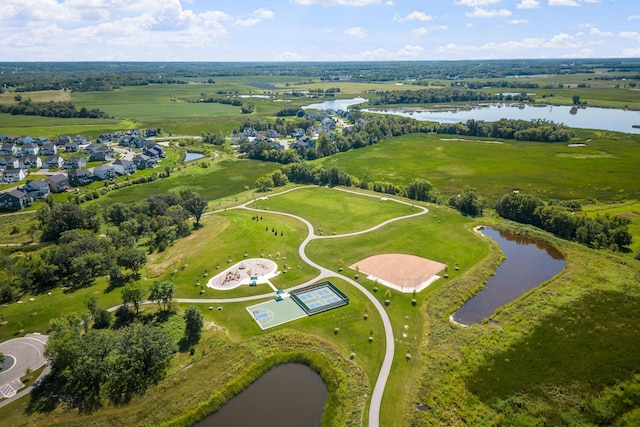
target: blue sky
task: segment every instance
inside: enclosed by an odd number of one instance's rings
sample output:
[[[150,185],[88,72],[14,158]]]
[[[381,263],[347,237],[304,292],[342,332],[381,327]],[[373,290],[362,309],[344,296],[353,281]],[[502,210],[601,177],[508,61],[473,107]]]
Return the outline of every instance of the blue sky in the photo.
[[[239,0],[0,0],[0,38],[0,61],[325,61],[436,60],[530,58],[640,57],[640,0],[275,0],[269,1]]]

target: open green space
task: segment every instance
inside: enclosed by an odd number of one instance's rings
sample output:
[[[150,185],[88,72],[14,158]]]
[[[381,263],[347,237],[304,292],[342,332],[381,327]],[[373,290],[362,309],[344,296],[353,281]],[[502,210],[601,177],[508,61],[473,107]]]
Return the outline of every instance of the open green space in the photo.
[[[224,158],[220,160],[193,162],[182,167],[168,178],[159,180],[140,186],[133,186],[122,189],[116,192],[110,192],[104,198],[108,203],[123,202],[131,202],[143,199],[153,194],[164,193],[170,193],[179,194],[180,191],[188,189],[197,193],[208,199],[213,200],[243,192],[251,188],[257,178],[276,169],[278,165],[273,163]]]
[[[0,131],[7,135],[26,135],[34,137],[39,136],[44,136],[51,139],[61,135],[68,135],[73,136],[77,134],[82,134],[94,138],[103,133],[108,133],[118,130],[126,130],[136,127],[135,123],[129,120],[115,119],[64,118],[55,118],[34,116],[12,115],[4,113],[0,113],[0,120],[2,124]]]
[[[226,298],[269,293],[274,291],[265,285],[254,287],[243,286],[232,290],[217,290],[206,287],[206,282],[215,275],[245,258],[268,258],[277,263],[279,271],[283,271],[285,266],[292,268],[270,280],[277,288],[287,288],[313,278],[318,272],[302,261],[298,253],[298,247],[306,236],[306,228],[300,221],[282,215],[272,214],[260,214],[262,220],[254,220],[255,213],[246,210],[234,209],[212,215],[205,216],[202,221],[203,227],[180,241],[169,251],[152,255],[147,266],[147,276],[175,282],[177,289],[177,297]]]
[[[387,220],[400,216],[409,215],[418,211],[410,206],[386,200],[378,195],[359,195],[342,191],[337,189],[309,187],[288,192],[280,195],[270,196],[265,200],[260,199],[249,206],[255,208],[286,212],[303,217],[312,223],[315,233],[328,235],[348,233],[365,230]]]
[[[415,177],[428,179],[442,193],[449,195],[457,194],[466,185],[477,188],[480,195],[494,202],[509,191],[517,190],[546,199],[594,199],[604,201],[616,201],[640,198],[640,187],[634,184],[635,171],[640,161],[640,143],[635,135],[584,131],[576,131],[576,137],[571,143],[586,143],[585,147],[570,147],[565,144],[538,143],[488,140],[433,134],[407,135],[389,139],[375,145],[320,159],[317,163],[327,167],[336,166],[342,170],[363,180],[372,181],[386,181],[398,184],[407,184]]]

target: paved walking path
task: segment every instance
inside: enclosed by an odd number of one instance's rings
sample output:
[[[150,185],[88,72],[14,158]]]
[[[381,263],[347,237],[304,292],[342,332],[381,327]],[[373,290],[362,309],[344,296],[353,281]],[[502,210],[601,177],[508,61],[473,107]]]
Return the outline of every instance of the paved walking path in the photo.
[[[332,277],[338,277],[347,282],[359,290],[371,301],[381,317],[385,333],[385,343],[386,347],[383,361],[371,395],[368,423],[369,427],[380,427],[380,410],[385,387],[388,380],[393,360],[395,348],[393,332],[390,319],[383,305],[363,286],[351,278],[324,267],[311,260],[306,254],[305,249],[309,242],[318,239],[329,239],[340,238],[364,234],[377,230],[391,223],[422,215],[429,213],[427,208],[388,197],[383,196],[387,200],[415,207],[420,212],[390,219],[366,230],[338,235],[325,236],[316,234],[312,224],[306,219],[289,213],[258,209],[249,207],[256,200],[252,200],[237,206],[207,213],[209,215],[235,209],[243,209],[258,212],[287,216],[299,220],[307,226],[308,234],[299,247],[299,255],[305,262],[319,270],[319,274],[307,282],[285,289],[289,291],[304,287],[317,282],[322,279]],[[272,293],[233,298],[211,298],[207,299],[191,298],[177,298],[173,301],[181,303],[226,303],[243,302],[273,297]],[[294,188],[275,194],[260,198],[264,200],[293,191],[313,186],[304,186]],[[335,191],[343,191],[361,196],[378,198],[382,196],[366,194],[350,190],[336,188]],[[120,306],[115,306],[107,310],[114,311]]]

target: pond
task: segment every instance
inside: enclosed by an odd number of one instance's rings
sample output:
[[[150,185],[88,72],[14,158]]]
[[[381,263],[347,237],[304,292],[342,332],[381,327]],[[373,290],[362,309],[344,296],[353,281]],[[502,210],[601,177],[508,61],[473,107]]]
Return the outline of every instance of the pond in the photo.
[[[358,97],[357,98],[347,99],[342,99],[330,100],[319,103],[316,103],[300,107],[303,109],[328,110],[342,110],[346,111],[350,105],[355,105],[368,101],[364,98]]]
[[[184,160],[186,162],[196,160],[204,157],[204,154],[200,153],[192,152],[187,152]]]
[[[568,106],[535,105],[498,103],[469,106],[463,108],[446,110],[429,110],[423,107],[404,107],[381,109],[366,109],[362,111],[386,114],[391,114],[414,118],[418,120],[442,123],[452,123],[465,122],[470,119],[494,122],[503,118],[525,120],[543,119],[565,124],[566,126],[574,128],[605,130],[629,133],[640,134],[640,128],[632,127],[640,124],[640,111],[634,111],[593,107],[579,108]]]
[[[453,321],[465,325],[469,325],[473,323],[481,323],[483,319],[492,315],[496,309],[516,299],[525,293],[558,274],[564,268],[565,262],[561,253],[556,249],[548,244],[532,240],[526,237],[513,235],[492,229],[486,228],[482,232],[497,242],[500,246],[506,258],[496,270],[495,275],[490,278],[482,289],[453,314]]]
[[[231,426],[289,427],[320,426],[324,408],[328,395],[327,387],[320,376],[306,365],[294,363],[287,363],[273,368],[263,375],[246,389],[227,403],[219,410],[194,426],[200,427]]]

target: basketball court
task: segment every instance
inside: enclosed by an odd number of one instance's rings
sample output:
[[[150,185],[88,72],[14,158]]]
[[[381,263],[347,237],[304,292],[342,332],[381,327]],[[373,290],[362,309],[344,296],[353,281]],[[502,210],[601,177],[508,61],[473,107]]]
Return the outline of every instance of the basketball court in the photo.
[[[282,292],[277,293],[276,299],[247,307],[247,310],[262,330],[268,329],[295,320],[337,308],[349,304],[349,298],[330,282],[326,281],[295,290],[290,293]]]

